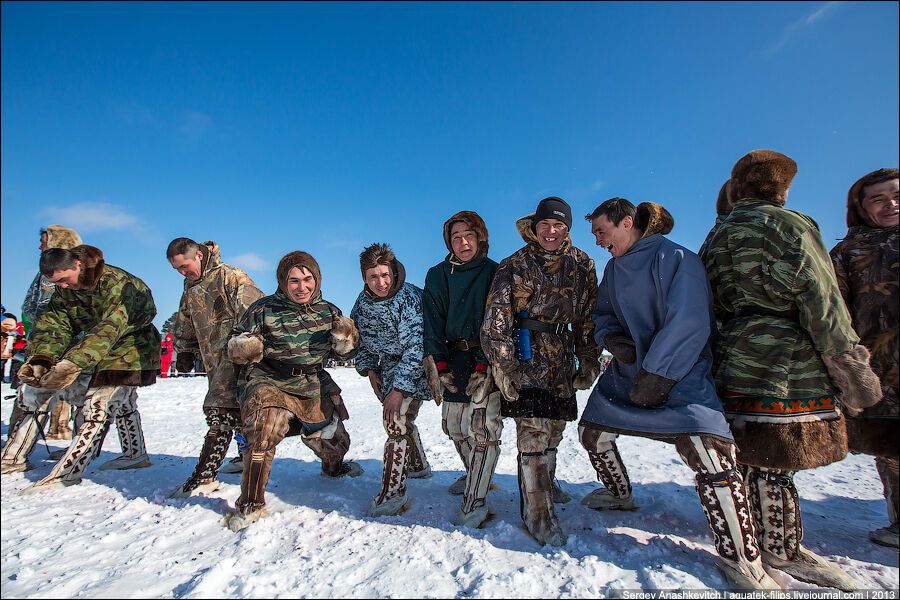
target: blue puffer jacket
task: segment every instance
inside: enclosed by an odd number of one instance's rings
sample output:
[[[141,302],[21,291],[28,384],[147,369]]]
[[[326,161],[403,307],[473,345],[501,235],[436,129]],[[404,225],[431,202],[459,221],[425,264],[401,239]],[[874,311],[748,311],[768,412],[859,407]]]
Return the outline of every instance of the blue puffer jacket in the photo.
[[[370,369],[379,373],[383,383],[381,392],[386,395],[395,388],[407,395],[423,401],[431,399],[423,369],[423,310],[422,306],[423,290],[409,283],[400,282],[395,293],[383,299],[374,297],[365,290],[358,296],[350,315],[360,332],[360,345],[356,360],[356,370],[365,377]]]

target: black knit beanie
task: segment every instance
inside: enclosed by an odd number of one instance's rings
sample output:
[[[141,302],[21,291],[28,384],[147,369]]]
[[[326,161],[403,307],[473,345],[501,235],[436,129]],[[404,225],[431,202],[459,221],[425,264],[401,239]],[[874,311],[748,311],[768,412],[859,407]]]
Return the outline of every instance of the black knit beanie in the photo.
[[[572,225],[572,212],[571,208],[566,201],[558,197],[547,197],[540,201],[535,212],[533,227],[540,221],[546,219],[556,219],[563,222],[570,230]]]

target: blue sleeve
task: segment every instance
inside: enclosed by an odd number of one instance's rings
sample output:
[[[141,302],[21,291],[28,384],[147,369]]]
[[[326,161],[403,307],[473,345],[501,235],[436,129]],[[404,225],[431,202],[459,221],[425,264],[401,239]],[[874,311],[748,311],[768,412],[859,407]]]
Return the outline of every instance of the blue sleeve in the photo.
[[[369,369],[377,371],[379,362],[378,357],[367,346],[365,337],[363,333],[366,324],[360,320],[365,318],[361,316],[361,302],[363,298],[362,293],[357,299],[350,313],[350,317],[354,322],[360,334],[360,340],[357,354],[355,360],[355,368],[360,375],[367,376]]]
[[[423,329],[422,292],[416,288],[410,286],[403,290],[407,296],[402,304],[398,332],[403,353],[397,365],[393,383],[393,387],[409,396],[413,395],[419,387],[417,382],[424,377],[423,364],[424,353],[423,338]]]
[[[654,278],[658,285],[669,278],[665,277],[666,271],[675,270],[667,291],[663,294],[655,294],[655,298],[663,298],[665,318],[661,328],[657,331],[649,348],[643,359],[642,368],[646,371],[678,382],[692,369],[709,340],[712,331],[710,314],[711,294],[705,270],[697,255],[677,248],[657,256],[658,275]]]

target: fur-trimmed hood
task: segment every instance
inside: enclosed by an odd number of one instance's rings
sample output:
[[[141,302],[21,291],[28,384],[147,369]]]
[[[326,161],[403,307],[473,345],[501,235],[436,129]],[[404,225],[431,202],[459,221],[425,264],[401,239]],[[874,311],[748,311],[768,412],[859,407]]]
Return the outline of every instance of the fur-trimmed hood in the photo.
[[[567,229],[563,243],[554,252],[549,252],[542,247],[539,242],[533,226],[536,213],[532,213],[520,218],[516,222],[516,227],[523,240],[536,252],[547,254],[564,254],[572,245],[570,233]]]
[[[753,150],[737,161],[732,169],[731,178],[731,197],[733,202],[751,198],[767,201],[781,206],[785,204],[788,190],[798,170],[796,162],[786,155],[770,150]]]
[[[642,239],[658,233],[664,235],[668,234],[674,227],[674,220],[671,214],[661,204],[650,202],[642,202],[636,207],[635,226],[643,232],[641,238]]]
[[[478,250],[473,260],[487,255],[489,247],[488,232],[486,225],[482,218],[475,211],[460,211],[449,218],[443,225],[443,237],[448,250],[452,257],[453,253],[451,242],[450,233],[453,225],[458,222],[463,222],[476,233],[478,240]]]
[[[876,175],[896,173],[897,169],[878,169],[860,178],[852,185],[848,191],[847,200],[847,215],[846,219],[848,228],[861,226],[874,227],[878,227],[869,217],[865,210],[861,206],[863,187],[874,184],[866,183]]]
[[[47,248],[53,248],[72,249],[83,244],[81,237],[74,229],[59,225],[48,225],[45,230],[47,237]]]
[[[79,288],[83,290],[93,289],[97,286],[104,271],[105,263],[102,250],[93,246],[87,245],[79,245],[71,249],[81,262],[81,270],[78,280]]]
[[[311,272],[317,283],[311,298],[311,302],[320,296],[321,290],[321,273],[319,265],[315,258],[307,252],[301,251],[292,251],[284,256],[279,263],[276,274],[279,288],[287,295],[287,286],[288,274],[293,267],[305,268]]]
[[[718,216],[722,216],[726,215],[730,212],[733,205],[733,200],[730,196],[731,181],[729,178],[721,187],[717,197],[716,206],[716,212]]]

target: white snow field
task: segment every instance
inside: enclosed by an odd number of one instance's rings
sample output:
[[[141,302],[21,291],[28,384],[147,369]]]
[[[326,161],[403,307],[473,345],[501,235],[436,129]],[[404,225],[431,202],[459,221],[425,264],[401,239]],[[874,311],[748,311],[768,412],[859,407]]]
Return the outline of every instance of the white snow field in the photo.
[[[505,420],[501,458],[489,500],[498,514],[481,530],[467,530],[449,524],[460,500],[445,491],[463,469],[452,444],[441,430],[439,409],[432,404],[424,406],[417,421],[434,473],[430,479],[408,481],[413,506],[401,516],[373,519],[363,516],[380,483],[384,436],[379,405],[366,380],[350,369],[333,369],[352,417],[346,424],[352,439],[349,455],[366,469],[362,477],[332,481],[321,477],[319,462],[298,438],[287,438],[278,448],[266,497],[271,515],[236,534],[223,527],[222,516],[238,497],[240,475],[219,475],[225,485],[207,497],[173,501],[166,496],[192,472],[206,428],[201,406],[207,383],[203,378],[166,379],[140,391],[139,405],[153,467],[130,471],[99,471],[98,464],[116,456],[120,449],[114,426],[81,485],[20,497],[19,491],[48,473],[52,465],[41,441],[33,455],[35,470],[2,476],[2,596],[135,598],[276,597],[511,597],[534,598],[611,596],[635,589],[722,588],[727,584],[715,566],[715,550],[694,487],[693,475],[668,444],[637,438],[620,438],[620,448],[630,472],[640,510],[630,513],[599,513],[580,506],[580,499],[599,484],[577,439],[577,425],[570,423],[559,450],[558,477],[574,501],[556,507],[569,542],[562,548],[539,547],[524,529],[519,515],[514,424]],[[868,542],[869,530],[887,525],[882,489],[871,457],[851,456],[840,463],[797,475],[805,519],[805,545],[843,566],[866,589],[898,588],[898,552]],[[2,407],[4,441],[12,404],[10,388],[4,384]],[[813,588],[784,575],[782,581],[788,588]],[[582,409],[588,392],[579,392]]]

